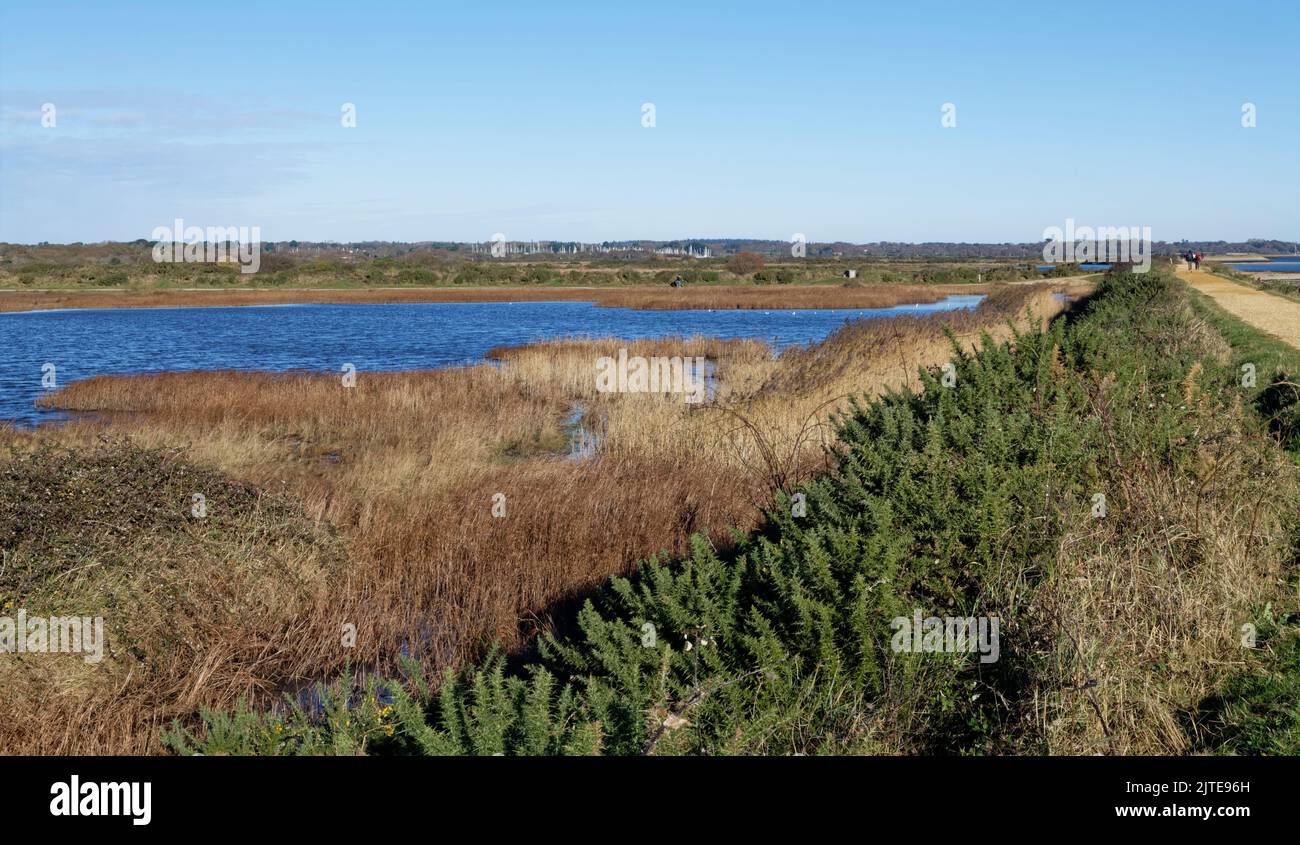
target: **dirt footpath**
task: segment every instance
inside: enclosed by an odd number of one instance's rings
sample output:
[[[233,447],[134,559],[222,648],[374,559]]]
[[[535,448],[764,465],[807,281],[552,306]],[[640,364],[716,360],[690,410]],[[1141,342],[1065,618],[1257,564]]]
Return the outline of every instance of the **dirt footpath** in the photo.
[[[1300,350],[1300,302],[1296,302],[1242,285],[1204,271],[1189,271],[1179,270],[1177,276],[1195,289],[1209,296],[1221,307],[1249,324],[1270,334]]]

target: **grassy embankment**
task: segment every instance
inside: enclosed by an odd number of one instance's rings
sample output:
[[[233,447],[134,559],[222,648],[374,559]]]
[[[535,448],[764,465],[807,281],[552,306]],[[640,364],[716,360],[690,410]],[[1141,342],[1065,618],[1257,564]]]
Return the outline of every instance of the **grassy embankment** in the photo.
[[[1006,338],[1008,321],[1056,313],[1061,304],[1041,288],[1001,289],[975,312],[853,323],[816,348],[775,357],[764,344],[696,339],[627,343],[612,340],[547,344],[498,351],[500,365],[424,372],[359,374],[355,388],[344,388],[335,375],[204,373],[93,379],[70,385],[44,401],[50,406],[98,412],[93,421],[7,436],[13,454],[3,465],[3,544],[8,565],[0,573],[0,601],[79,614],[104,612],[111,654],[99,668],[64,659],[0,663],[9,713],[0,721],[0,745],[26,751],[157,751],[160,724],[204,706],[229,707],[245,692],[272,702],[281,690],[355,666],[395,672],[404,651],[435,673],[479,658],[496,642],[515,652],[571,614],[575,599],[651,554],[686,555],[695,531],[723,550],[757,525],[760,504],[825,467],[826,417],[846,396],[917,384],[916,366],[937,366],[952,353],[945,326],[969,349],[983,330]],[[719,397],[701,408],[671,396],[599,396],[593,390],[593,359],[626,346],[631,354],[704,355],[717,364]],[[592,459],[568,460],[566,422],[575,407],[600,444]],[[207,518],[189,516],[194,493],[206,496]],[[494,494],[505,494],[506,517],[492,517]],[[356,625],[355,646],[343,644],[344,624]]]
[[[1300,754],[1300,624],[1295,571],[1289,573],[1290,597],[1275,606],[1265,606],[1256,618],[1257,661],[1228,678],[1217,691],[1202,704],[1197,750],[1244,754]],[[1231,347],[1225,384],[1241,385],[1244,364],[1254,364],[1256,375],[1255,388],[1240,387],[1246,399],[1272,433],[1300,467],[1300,351],[1254,328],[1216,306],[1208,296],[1190,290],[1191,303],[1197,315],[1220,334]],[[1292,535],[1297,536],[1296,555],[1300,558],[1300,512],[1292,516]]]
[[[1242,384],[1245,364],[1254,365],[1255,387],[1242,389],[1256,411],[1266,422],[1269,429],[1300,463],[1300,351],[1253,327],[1219,307],[1207,295],[1190,289],[1188,295],[1196,314],[1224,338],[1231,348],[1230,369],[1235,372],[1238,385]]]
[[[757,532],[722,550],[699,537],[688,556],[652,558],[627,578],[615,578],[584,604],[571,627],[542,637],[536,651],[509,669],[499,656],[434,684],[409,664],[406,684],[370,679],[366,694],[350,694],[346,681],[325,697],[322,711],[205,713],[202,727],[167,737],[177,750],[271,753],[688,753],[715,752],[1129,753],[1210,750],[1297,753],[1295,615],[1299,550],[1297,471],[1239,387],[1233,349],[1167,276],[1109,278],[1081,318],[961,356],[953,387],[927,376],[924,393],[896,393],[857,405],[839,424],[835,466],[805,485],[809,511],[800,517],[780,494]],[[905,655],[891,650],[889,620],[916,608],[928,614],[993,616],[1001,621],[1001,659],[985,666],[970,654]],[[1243,624],[1260,628],[1256,648],[1243,647]],[[1259,669],[1261,650],[1275,662]]]

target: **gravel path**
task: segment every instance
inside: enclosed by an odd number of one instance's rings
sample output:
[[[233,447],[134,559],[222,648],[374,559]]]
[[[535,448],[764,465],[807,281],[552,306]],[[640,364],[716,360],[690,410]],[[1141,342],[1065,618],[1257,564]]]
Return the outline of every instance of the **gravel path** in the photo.
[[[1207,295],[1226,310],[1249,324],[1270,334],[1300,350],[1300,303],[1242,285],[1204,271],[1179,271],[1177,275],[1195,289]]]

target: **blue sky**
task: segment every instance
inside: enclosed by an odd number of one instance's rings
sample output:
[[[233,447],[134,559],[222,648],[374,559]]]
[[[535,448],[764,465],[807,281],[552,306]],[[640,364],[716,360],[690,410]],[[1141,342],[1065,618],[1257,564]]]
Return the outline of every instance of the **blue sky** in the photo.
[[[655,3],[636,9],[605,3],[76,3],[0,1],[0,242],[132,240],[182,217],[188,225],[260,225],[264,240],[487,240],[497,231],[512,239],[607,239],[747,236],[786,239],[798,231],[814,241],[1034,241],[1052,225],[1148,225],[1155,240],[1266,237],[1300,239],[1296,180],[1300,154],[1300,5],[1295,2],[1062,3]],[[341,127],[342,103],[356,104],[356,128]],[[1254,103],[1258,125],[1242,128],[1242,104]],[[956,106],[956,127],[941,126],[943,103]],[[655,127],[642,127],[642,103],[655,104]],[[54,103],[56,126],[41,126],[42,104]]]

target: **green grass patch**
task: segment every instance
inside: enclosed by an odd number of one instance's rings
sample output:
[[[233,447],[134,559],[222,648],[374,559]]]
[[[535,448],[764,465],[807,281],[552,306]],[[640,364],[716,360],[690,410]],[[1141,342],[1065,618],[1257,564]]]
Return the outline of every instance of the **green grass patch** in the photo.
[[[1258,621],[1257,661],[1253,667],[1230,677],[1222,686],[1221,691],[1202,704],[1198,717],[1204,732],[1198,750],[1224,754],[1247,755],[1300,755],[1300,618],[1280,622],[1271,618],[1270,612]]]

